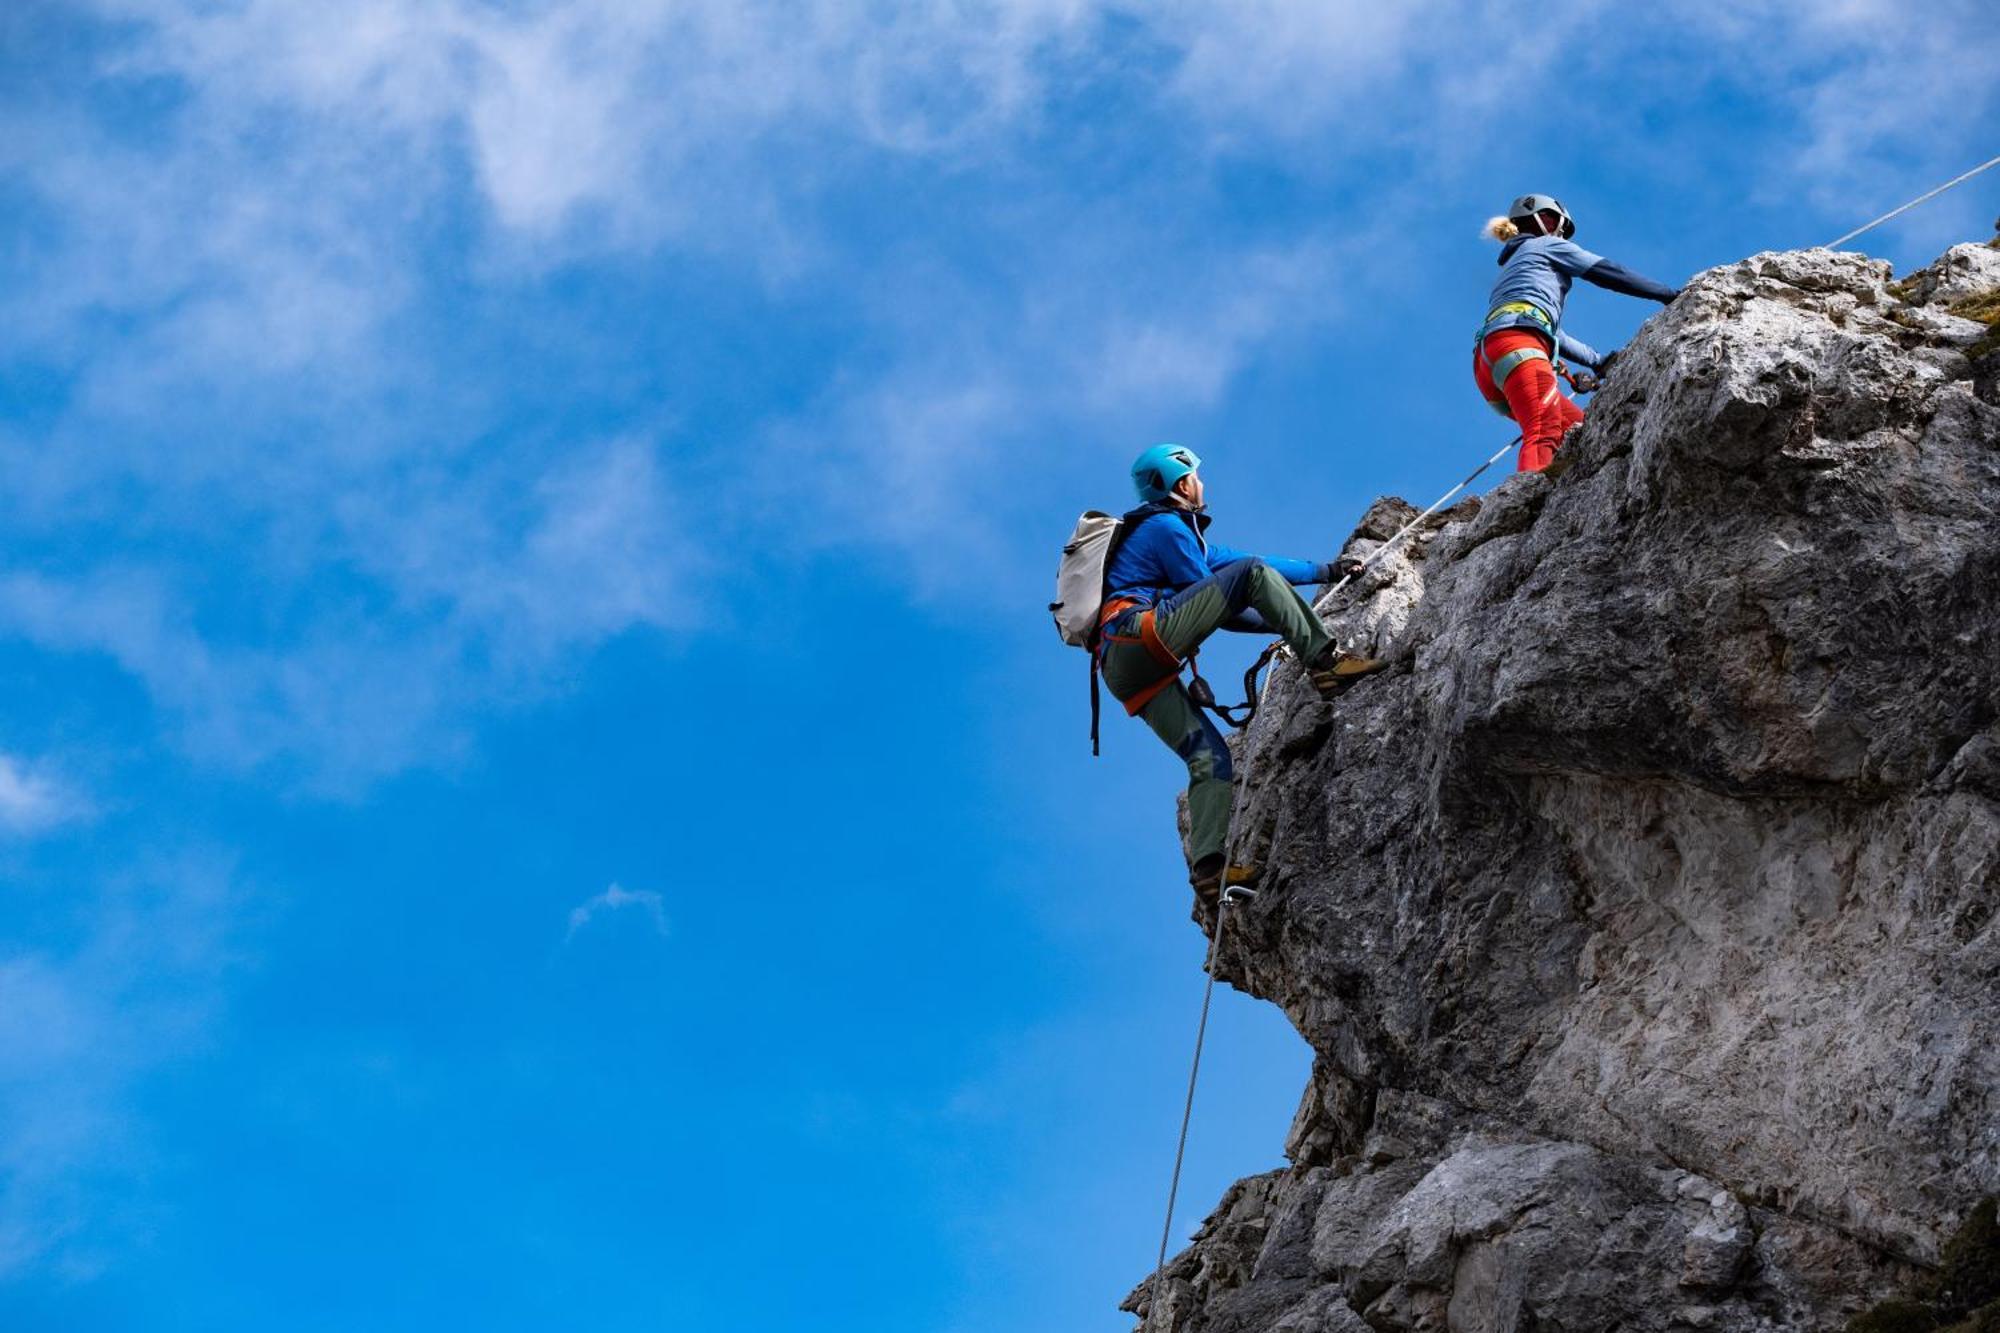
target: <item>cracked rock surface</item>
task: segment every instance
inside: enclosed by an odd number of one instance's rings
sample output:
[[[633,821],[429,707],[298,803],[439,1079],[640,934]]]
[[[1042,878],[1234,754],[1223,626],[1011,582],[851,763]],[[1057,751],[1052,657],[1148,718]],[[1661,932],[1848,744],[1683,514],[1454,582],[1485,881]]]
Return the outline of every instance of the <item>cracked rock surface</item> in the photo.
[[[1237,1184],[1165,1275],[1152,1333],[1839,1329],[1848,1315],[1924,1269],[1961,1215],[2000,1186],[2000,370],[1968,353],[1987,330],[1945,308],[2000,285],[2000,251],[1962,246],[1899,285],[1886,263],[1821,250],[1761,255],[1705,273],[1636,336],[1567,449],[1576,461],[1558,480],[1526,474],[1442,515],[1322,611],[1347,646],[1391,658],[1392,667],[1327,706],[1286,666],[1240,746],[1236,855],[1265,867],[1260,896],[1226,920],[1216,956],[1221,979],[1281,1006],[1318,1055],[1280,1170]],[[1365,517],[1348,550],[1365,556],[1416,511],[1385,499]],[[1154,1295],[1143,1281],[1124,1308],[1144,1314]]]

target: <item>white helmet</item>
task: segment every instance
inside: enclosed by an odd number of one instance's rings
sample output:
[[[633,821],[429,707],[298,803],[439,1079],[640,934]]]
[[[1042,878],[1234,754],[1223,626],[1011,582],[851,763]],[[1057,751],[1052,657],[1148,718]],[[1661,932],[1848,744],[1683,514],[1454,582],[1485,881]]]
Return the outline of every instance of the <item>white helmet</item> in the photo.
[[[1522,232],[1533,235],[1557,234],[1566,239],[1573,237],[1576,229],[1573,218],[1559,200],[1550,195],[1530,193],[1520,197],[1510,206],[1508,217]],[[1551,211],[1559,215],[1560,222],[1553,232],[1546,230],[1539,214]]]

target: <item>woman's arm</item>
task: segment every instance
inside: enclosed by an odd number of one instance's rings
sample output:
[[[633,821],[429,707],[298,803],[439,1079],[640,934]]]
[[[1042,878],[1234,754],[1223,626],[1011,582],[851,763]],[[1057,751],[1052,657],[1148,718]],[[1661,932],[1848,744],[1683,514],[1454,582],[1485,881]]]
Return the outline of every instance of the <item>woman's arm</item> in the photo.
[[[1581,365],[1594,371],[1601,369],[1604,358],[1586,343],[1566,331],[1561,331],[1558,336],[1560,343],[1560,356],[1565,361]]]
[[[1678,290],[1644,277],[1571,241],[1554,239],[1538,243],[1547,261],[1560,271],[1611,291],[1666,303],[1680,294]]]
[[[1669,303],[1679,295],[1679,290],[1644,277],[1609,259],[1601,259],[1579,275],[1584,280],[1602,288],[1627,295]]]

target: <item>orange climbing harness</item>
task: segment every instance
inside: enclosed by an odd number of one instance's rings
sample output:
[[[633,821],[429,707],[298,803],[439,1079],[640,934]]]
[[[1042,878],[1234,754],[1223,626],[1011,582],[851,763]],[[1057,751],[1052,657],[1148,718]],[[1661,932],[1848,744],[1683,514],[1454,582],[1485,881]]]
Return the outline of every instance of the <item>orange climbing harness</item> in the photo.
[[[1185,663],[1172,650],[1158,633],[1154,608],[1148,607],[1140,613],[1137,622],[1138,634],[1112,634],[1100,629],[1101,641],[1105,643],[1140,643],[1165,672],[1160,678],[1122,701],[1129,715],[1137,715],[1177,679]],[[1100,619],[1100,626],[1108,626],[1138,603],[1136,599],[1113,599],[1105,606]]]

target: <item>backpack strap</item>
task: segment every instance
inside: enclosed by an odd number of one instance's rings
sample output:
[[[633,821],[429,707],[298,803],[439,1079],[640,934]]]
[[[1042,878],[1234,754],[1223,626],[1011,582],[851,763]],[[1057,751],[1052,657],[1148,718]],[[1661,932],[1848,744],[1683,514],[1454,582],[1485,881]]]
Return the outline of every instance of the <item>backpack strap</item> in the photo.
[[[1104,609],[1100,611],[1098,633],[1101,634],[1103,626],[1115,618],[1116,612],[1136,604],[1137,599],[1127,598],[1114,600],[1110,597],[1108,582],[1112,565],[1123,544],[1144,521],[1162,510],[1159,506],[1147,504],[1123,514],[1106,545],[1102,569],[1103,582],[1100,587],[1100,602]],[[1095,653],[1097,642],[1095,635],[1088,647]]]
[[[1124,541],[1146,520],[1172,507],[1149,502],[1123,514],[1107,544],[1103,566],[1105,585],[1101,590],[1102,607],[1097,627],[1086,645],[1090,661],[1092,756],[1099,755],[1101,648],[1106,641],[1145,642],[1150,654],[1170,667],[1170,673],[1139,692],[1133,699],[1124,701],[1129,714],[1136,715],[1177,677],[1181,663],[1160,638],[1154,625],[1152,609],[1148,608],[1141,619],[1139,637],[1106,635],[1105,628],[1140,602],[1136,597],[1111,598],[1107,589],[1111,565]]]
[[[1100,676],[1098,655],[1094,648],[1089,652],[1091,737],[1093,758],[1100,754],[1099,744],[1100,702]]]

